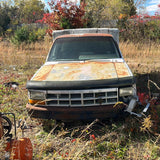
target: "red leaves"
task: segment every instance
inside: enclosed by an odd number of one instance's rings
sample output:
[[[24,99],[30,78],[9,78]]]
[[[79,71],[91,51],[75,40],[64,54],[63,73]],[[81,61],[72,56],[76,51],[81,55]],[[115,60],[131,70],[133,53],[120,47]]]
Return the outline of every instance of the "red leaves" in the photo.
[[[91,141],[92,140],[96,140],[95,135],[93,134],[91,135],[90,136]]]
[[[50,0],[52,1],[48,3],[52,11],[53,12],[44,14],[43,19],[38,21],[39,22],[43,23],[48,24],[49,28],[47,32],[50,34],[48,35],[52,35],[52,31],[55,30],[65,29],[72,28],[79,28],[83,27],[86,22],[86,19],[84,18],[85,12],[84,7],[86,6],[83,4],[79,5],[79,6],[75,3],[68,0],[56,0],[58,1]]]
[[[149,99],[149,95],[145,94],[147,93],[142,93],[138,92],[139,101],[140,101],[142,105],[144,105],[148,103]]]
[[[74,143],[72,142],[76,142],[76,139],[73,139],[71,142]]]
[[[150,105],[159,105],[160,103],[160,97],[152,97],[152,99],[150,98],[148,94],[144,93],[142,93],[138,92],[137,94],[139,98],[139,102],[140,101],[142,105],[146,105],[148,102],[152,104]]]
[[[155,15],[151,16],[147,14],[139,15],[135,15],[130,17],[131,20],[132,18],[135,22],[140,23],[144,23],[148,21],[155,20],[156,20],[160,19],[160,14],[157,12],[155,12]],[[160,9],[160,4],[158,5],[159,7]]]

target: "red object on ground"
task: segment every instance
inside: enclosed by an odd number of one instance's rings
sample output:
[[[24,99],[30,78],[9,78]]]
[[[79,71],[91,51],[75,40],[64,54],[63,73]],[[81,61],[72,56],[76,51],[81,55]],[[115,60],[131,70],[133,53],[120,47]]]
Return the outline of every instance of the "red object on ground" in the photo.
[[[7,146],[5,150],[10,153],[10,159],[13,160],[17,159],[22,160],[32,160],[33,152],[32,144],[29,138],[22,138],[18,140],[14,139],[11,140],[11,141],[7,143]]]

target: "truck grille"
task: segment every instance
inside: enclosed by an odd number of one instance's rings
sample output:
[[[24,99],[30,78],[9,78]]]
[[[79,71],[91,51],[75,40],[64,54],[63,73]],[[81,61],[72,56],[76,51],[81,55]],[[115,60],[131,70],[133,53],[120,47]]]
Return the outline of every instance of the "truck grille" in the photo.
[[[118,100],[118,88],[111,88],[107,89],[95,89],[85,90],[81,90],[59,91],[47,91],[46,98],[46,105],[51,106],[66,106],[70,107],[89,106],[104,105],[115,104]]]

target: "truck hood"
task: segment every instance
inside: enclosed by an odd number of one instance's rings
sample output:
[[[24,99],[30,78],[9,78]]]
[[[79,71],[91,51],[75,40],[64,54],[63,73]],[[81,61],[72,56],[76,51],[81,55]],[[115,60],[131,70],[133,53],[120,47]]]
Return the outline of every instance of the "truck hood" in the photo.
[[[99,80],[116,79],[128,77],[133,76],[130,70],[125,62],[108,62],[90,61],[85,62],[59,63],[52,63],[54,64],[49,63],[45,63],[36,73],[32,78],[31,81],[77,81]]]

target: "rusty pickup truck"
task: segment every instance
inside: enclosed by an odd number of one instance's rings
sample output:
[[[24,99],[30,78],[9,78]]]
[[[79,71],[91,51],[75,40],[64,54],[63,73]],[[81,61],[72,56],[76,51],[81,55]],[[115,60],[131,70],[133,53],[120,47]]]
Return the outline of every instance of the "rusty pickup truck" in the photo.
[[[101,29],[97,28],[91,29],[72,29],[57,31],[53,32],[54,41],[45,63],[34,75],[31,80],[27,82],[27,86],[29,98],[29,102],[26,106],[28,111],[32,117],[49,119],[64,120],[91,120],[96,118],[103,119],[116,116],[124,111],[132,112],[136,102],[136,88],[134,76],[123,58],[118,45],[119,33],[118,29],[111,29],[105,28]]]

